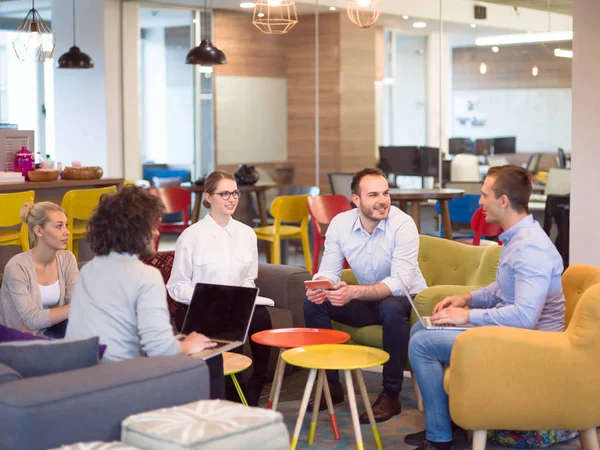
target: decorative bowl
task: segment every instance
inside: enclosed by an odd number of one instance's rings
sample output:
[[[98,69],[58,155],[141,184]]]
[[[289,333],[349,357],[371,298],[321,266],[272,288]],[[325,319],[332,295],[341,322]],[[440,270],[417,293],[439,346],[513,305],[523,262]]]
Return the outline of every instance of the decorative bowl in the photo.
[[[53,181],[57,180],[59,174],[59,170],[49,169],[39,169],[37,170],[28,172],[28,177],[30,181],[37,182],[42,182]]]
[[[78,180],[99,179],[103,176],[103,169],[98,166],[91,166],[89,167],[66,167],[63,169],[62,176],[63,179],[72,180]]]

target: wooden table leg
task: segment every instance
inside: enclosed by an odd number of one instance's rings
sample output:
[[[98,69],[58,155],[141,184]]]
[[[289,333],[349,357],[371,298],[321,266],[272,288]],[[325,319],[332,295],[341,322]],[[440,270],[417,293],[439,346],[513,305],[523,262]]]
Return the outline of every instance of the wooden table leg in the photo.
[[[357,450],[364,450],[364,447],[357,408],[354,387],[350,370],[344,370],[346,385],[350,407],[353,425],[357,442]]]
[[[281,387],[286,365],[285,361],[281,357],[282,352],[283,354],[284,349],[280,349],[278,360],[275,373],[270,392],[268,404],[266,409],[271,409],[276,410],[279,398],[280,392]]]
[[[304,392],[300,408],[298,417],[294,431],[290,447],[290,450],[295,450],[297,445],[304,418],[310,397],[314,384],[317,372],[317,369],[311,369],[309,375]]]
[[[315,392],[312,416],[309,431],[308,444],[309,446],[313,445],[317,422],[322,392],[323,390],[325,370],[318,370],[317,385]]]
[[[192,212],[192,224],[198,222],[200,214],[202,198],[203,197],[203,193],[195,192],[194,195],[195,198],[194,205]]]
[[[325,378],[325,381],[323,385],[323,389],[327,405],[335,440],[340,440],[339,430],[338,427],[334,409],[328,382]]]
[[[259,191],[255,191],[261,227],[268,226],[268,222],[266,202],[266,195],[264,190]],[[266,257],[267,263],[271,262],[271,245],[268,241],[263,241],[265,250]]]
[[[421,232],[420,223],[421,225],[420,218],[420,201],[414,199],[411,203],[411,215],[417,227],[419,233]]]
[[[447,200],[439,200],[440,204],[440,210],[442,218],[442,223],[444,230],[444,238],[451,240],[453,239],[452,228],[450,217],[448,202]]]
[[[371,427],[375,440],[378,450],[382,450],[382,445],[381,441],[374,417],[368,395],[366,387],[362,373],[360,369],[356,369],[355,372],[356,377],[359,387],[363,403],[364,403]]]
[[[408,209],[408,202],[404,200],[400,200],[398,203],[399,207],[403,212],[407,213]]]

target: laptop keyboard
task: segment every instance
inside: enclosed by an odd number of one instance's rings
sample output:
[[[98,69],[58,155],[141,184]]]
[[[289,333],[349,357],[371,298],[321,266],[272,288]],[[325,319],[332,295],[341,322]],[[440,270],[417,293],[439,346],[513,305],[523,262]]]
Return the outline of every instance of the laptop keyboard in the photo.
[[[428,315],[427,317],[423,317],[423,319],[427,327],[432,327],[436,328],[443,327],[456,327],[456,325],[454,324],[449,323],[435,324],[432,322],[430,317]]]

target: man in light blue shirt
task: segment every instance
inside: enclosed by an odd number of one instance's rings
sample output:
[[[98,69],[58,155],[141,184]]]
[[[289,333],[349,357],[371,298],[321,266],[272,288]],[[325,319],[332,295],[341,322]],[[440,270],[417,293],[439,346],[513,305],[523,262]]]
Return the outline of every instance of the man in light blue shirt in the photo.
[[[548,236],[528,212],[528,203],[531,192],[531,179],[526,170],[516,166],[498,166],[489,170],[481,192],[480,204],[488,222],[500,223],[505,231],[499,236],[503,246],[495,282],[468,294],[447,297],[434,308],[432,319],[435,324],[446,323],[458,325],[490,326],[505,326],[550,331],[563,331],[565,326],[565,302],[561,282],[563,267],[562,258]],[[426,437],[422,432],[406,436],[405,442],[417,445],[421,442],[419,449],[436,450],[449,450],[452,439],[452,428],[448,405],[448,399],[443,386],[444,365],[449,363],[454,342],[461,332],[450,330],[426,330],[418,323],[411,331],[409,350],[410,361],[424,401],[426,424]]]
[[[334,285],[333,290],[307,289],[307,297],[304,303],[304,313],[306,325],[313,328],[332,328],[331,320],[357,327],[383,325],[383,348],[391,355],[383,370],[383,391],[373,405],[373,413],[378,422],[387,420],[402,411],[398,396],[402,386],[404,367],[407,359],[411,306],[402,293],[402,284],[414,295],[427,286],[418,266],[419,234],[412,218],[391,204],[387,179],[379,169],[364,169],[354,175],[351,185],[353,200],[357,208],[338,215],[331,221],[326,234],[325,247],[319,271],[312,279],[329,279]],[[328,371],[327,376],[334,404],[343,401],[343,391],[337,371]],[[349,285],[339,280],[346,259],[360,285]],[[361,421],[369,423],[366,412],[361,415]],[[323,398],[321,409],[327,407]]]

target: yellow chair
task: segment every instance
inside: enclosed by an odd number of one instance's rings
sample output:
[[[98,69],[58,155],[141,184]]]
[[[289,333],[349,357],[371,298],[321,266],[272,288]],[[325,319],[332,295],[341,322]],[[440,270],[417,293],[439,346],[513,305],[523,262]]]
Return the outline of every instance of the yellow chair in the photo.
[[[566,332],[546,332],[504,327],[479,327],[461,334],[453,347],[450,365],[445,374],[444,387],[449,396],[449,405],[452,418],[459,426],[474,431],[473,450],[484,450],[486,444],[487,430],[550,430],[555,429],[578,430],[582,446],[587,450],[599,450],[597,430],[600,422],[600,269],[584,265],[572,265],[563,274],[562,283],[567,303],[565,319],[567,324]]]
[[[70,190],[63,196],[62,203],[62,207],[67,216],[67,227],[70,232],[67,250],[72,251],[78,260],[78,254],[79,240],[83,239],[87,233],[87,222],[91,217],[100,200],[100,197],[105,194],[116,192],[116,185],[104,188]]]
[[[35,191],[31,190],[27,191],[7,194],[0,194],[0,210],[2,213],[0,216],[0,227],[5,228],[20,226],[19,230],[12,229],[6,230],[0,230],[0,246],[16,246],[20,245],[23,251],[28,251],[30,247],[28,232],[28,226],[21,221],[20,214],[21,209],[24,203],[34,201]]]
[[[288,196],[279,196],[274,199],[270,208],[270,213],[275,218],[273,226],[259,227],[254,229],[259,240],[264,240],[272,243],[271,248],[271,263],[276,264],[281,264],[281,239],[301,239],[306,267],[307,270],[312,271],[309,240],[308,221],[309,214],[307,204],[308,195],[292,195]],[[300,226],[282,225],[282,222],[292,223],[296,222],[300,222]]]

